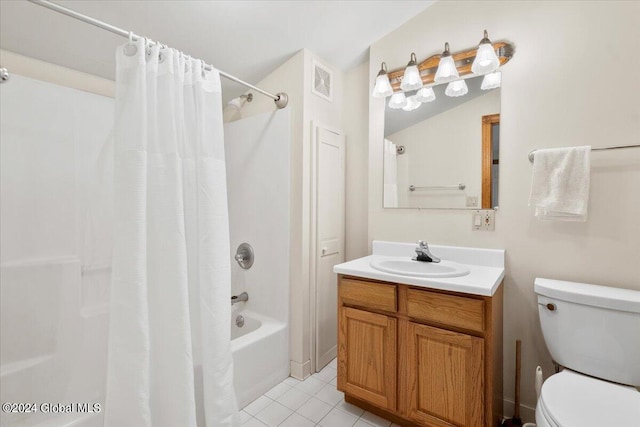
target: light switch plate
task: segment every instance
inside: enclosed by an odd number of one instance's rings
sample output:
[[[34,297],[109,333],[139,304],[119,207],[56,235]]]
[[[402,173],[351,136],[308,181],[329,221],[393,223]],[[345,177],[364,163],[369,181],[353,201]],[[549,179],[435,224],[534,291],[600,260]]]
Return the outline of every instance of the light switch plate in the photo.
[[[485,210],[477,210],[473,211],[472,218],[472,230],[477,231],[495,231],[495,211],[491,209],[487,209]]]

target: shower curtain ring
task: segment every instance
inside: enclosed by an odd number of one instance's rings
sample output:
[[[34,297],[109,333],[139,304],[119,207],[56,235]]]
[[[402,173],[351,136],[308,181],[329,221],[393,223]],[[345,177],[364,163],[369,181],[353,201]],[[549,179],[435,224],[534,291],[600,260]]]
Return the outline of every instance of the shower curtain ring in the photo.
[[[151,55],[151,43],[150,45],[151,40],[146,37],[144,37],[144,41],[145,51],[146,55],[149,56]]]
[[[136,44],[133,43],[133,32],[129,31],[128,37],[129,43],[125,44],[123,49],[126,56],[134,56],[137,52],[137,48]]]

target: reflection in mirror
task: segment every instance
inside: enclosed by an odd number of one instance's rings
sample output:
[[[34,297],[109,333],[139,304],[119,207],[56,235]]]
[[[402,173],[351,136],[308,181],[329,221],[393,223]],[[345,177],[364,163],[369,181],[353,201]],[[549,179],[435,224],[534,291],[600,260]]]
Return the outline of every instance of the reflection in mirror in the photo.
[[[466,95],[458,97],[445,96],[446,84],[433,87],[436,97],[435,101],[422,104],[417,109],[410,111],[386,107],[385,114],[384,151],[384,188],[383,200],[385,208],[411,208],[490,209],[498,206],[499,135],[500,119],[500,89],[481,90],[482,76],[465,79],[469,89]]]

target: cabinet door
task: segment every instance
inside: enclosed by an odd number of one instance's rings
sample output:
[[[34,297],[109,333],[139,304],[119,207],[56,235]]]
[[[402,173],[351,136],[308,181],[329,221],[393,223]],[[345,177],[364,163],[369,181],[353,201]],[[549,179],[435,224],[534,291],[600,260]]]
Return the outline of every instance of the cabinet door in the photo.
[[[396,318],[347,307],[340,307],[338,354],[339,361],[338,370],[338,388],[348,394],[382,408],[395,411],[396,401]]]
[[[406,412],[410,419],[432,426],[463,426],[476,427],[484,425],[483,407],[484,409],[483,339],[463,334],[409,322],[406,337],[406,354],[402,356],[406,360],[407,378]]]

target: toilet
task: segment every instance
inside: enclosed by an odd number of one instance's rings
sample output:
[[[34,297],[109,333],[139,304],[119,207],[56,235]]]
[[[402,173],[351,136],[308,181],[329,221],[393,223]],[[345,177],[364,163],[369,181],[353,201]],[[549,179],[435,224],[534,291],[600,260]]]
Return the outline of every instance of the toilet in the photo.
[[[549,377],[543,384],[536,407],[535,418],[538,427],[587,427],[640,426],[640,392],[635,388],[640,386],[640,291],[547,279],[536,278],[535,283],[540,321],[544,339],[554,361],[563,367],[562,371]]]

